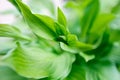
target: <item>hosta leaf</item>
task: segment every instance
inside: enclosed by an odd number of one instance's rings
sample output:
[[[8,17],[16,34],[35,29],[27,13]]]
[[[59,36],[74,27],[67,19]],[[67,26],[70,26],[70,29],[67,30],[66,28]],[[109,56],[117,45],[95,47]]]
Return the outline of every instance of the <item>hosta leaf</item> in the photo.
[[[51,70],[53,74],[52,75],[53,79],[58,80],[56,79],[61,79],[62,80],[66,77],[68,76],[69,72],[70,72],[72,67],[72,63],[75,59],[74,55],[72,54],[71,56],[70,52],[68,55],[68,53],[64,53],[60,55],[57,55],[59,56],[55,59],[54,60],[52,64],[53,68],[52,66]],[[61,67],[61,65],[62,65],[62,66]]]
[[[54,21],[50,18],[46,16],[40,15],[36,15],[32,13],[28,7],[29,6],[27,6],[20,1],[22,0],[16,0],[16,2],[18,6],[18,7],[23,15],[30,28],[32,29],[34,33],[38,35],[40,37],[47,39],[54,40],[52,39],[56,38],[56,35],[55,30],[53,24],[54,26],[53,22]]]
[[[120,44],[119,43],[115,43],[118,45],[113,45],[113,46],[110,52],[109,53],[109,54],[106,58],[112,62],[120,64]]]
[[[96,59],[102,58],[106,56],[107,56],[107,55],[111,49],[112,47],[112,46],[109,42],[109,31],[106,30],[103,35],[101,40],[100,41],[100,42],[97,46],[97,47],[92,50],[87,51],[84,53],[91,54],[95,54],[96,55]]]
[[[96,19],[94,23],[93,24],[92,28],[90,30],[88,35],[89,37],[88,42],[93,42],[98,39],[102,34],[103,36],[103,34],[106,29],[108,25],[108,23],[111,23],[109,22],[115,18],[114,15],[110,14],[100,14]],[[104,16],[104,20],[103,18]]]
[[[58,12],[57,19],[58,17],[58,22],[64,26],[65,28],[67,26],[67,22],[66,18],[64,14],[60,8],[58,8]]]
[[[51,52],[48,52],[39,48],[39,47],[22,46],[19,44],[18,43],[18,47],[6,56],[3,60],[6,64],[12,68],[18,73],[23,76],[29,78],[34,78],[38,79],[48,77],[51,79],[51,78],[55,80],[62,79],[66,77],[69,73],[71,69],[72,64],[75,58],[74,55],[67,53],[56,54]]]
[[[91,28],[95,20],[99,10],[99,0],[92,0],[88,5],[85,10],[85,12],[81,23],[82,29],[82,37],[85,37]]]
[[[116,42],[120,41],[120,29],[112,29],[110,33],[110,42]]]
[[[29,80],[25,78],[20,76],[15,72],[11,69],[5,66],[0,66],[0,79],[3,80]]]
[[[98,31],[96,30],[100,30],[99,33],[102,31],[101,28],[104,29],[105,26],[108,25],[109,22],[115,18],[116,17],[112,14],[100,14],[95,21],[92,28],[91,28],[90,32],[92,33],[93,32],[94,33]],[[103,18],[104,16],[104,20]],[[96,28],[96,26],[97,26],[97,27]],[[97,34],[98,34],[98,33],[97,32]]]
[[[0,24],[0,37],[9,37],[17,39],[30,40],[30,38],[26,36],[23,35],[20,31],[20,30],[15,27],[14,27],[10,25],[4,24]]]
[[[117,69],[115,64],[110,63],[106,61],[101,62],[97,61],[99,62],[94,61],[90,62],[88,66],[90,67],[86,70],[86,80],[114,80],[112,79],[119,80],[120,78],[119,73]]]
[[[83,68],[79,65],[73,65],[72,69],[69,75],[65,80],[86,80],[85,75],[86,77],[85,73],[86,75],[85,69]]]

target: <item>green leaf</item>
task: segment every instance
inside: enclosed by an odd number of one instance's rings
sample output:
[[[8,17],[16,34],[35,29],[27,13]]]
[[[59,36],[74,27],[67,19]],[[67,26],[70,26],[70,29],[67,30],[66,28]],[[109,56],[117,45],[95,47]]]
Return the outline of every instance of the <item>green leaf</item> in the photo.
[[[54,26],[53,21],[53,20],[47,16],[33,14],[28,7],[29,6],[27,6],[20,1],[22,0],[16,0],[16,2],[18,6],[18,7],[23,15],[24,17],[24,18],[28,24],[29,26],[36,35],[38,35],[38,36],[43,38],[52,40],[56,38],[56,35],[55,30],[53,24]],[[49,22],[51,23],[48,23]]]
[[[56,79],[61,79],[62,80],[67,77],[70,72],[72,67],[72,63],[74,62],[75,58],[73,54],[68,53],[64,53],[60,55],[57,55],[59,56],[55,59],[54,60],[52,64],[53,68],[52,66],[51,71],[54,73],[52,75],[53,79],[58,80]],[[62,65],[62,66],[61,67],[61,65]]]
[[[115,80],[113,79],[118,80],[120,79],[119,73],[116,67],[116,65],[106,61],[91,61],[91,63],[90,61],[88,65],[89,67],[86,71],[86,80]]]
[[[73,65],[72,69],[69,75],[65,80],[86,80],[85,75],[86,77],[85,73],[86,73],[84,68],[82,67],[80,66],[82,65]]]
[[[67,29],[62,25],[56,22],[55,23],[56,33],[61,36],[66,36],[68,33]]]
[[[120,64],[120,44],[119,43],[115,43],[112,47],[112,49],[111,50],[106,58],[112,62],[115,63]]]
[[[110,41],[111,43],[120,41],[120,29],[111,29],[110,36]]]
[[[99,37],[103,35],[104,32],[108,26],[110,22],[111,21],[116,17],[112,14],[100,14],[96,19],[93,24],[92,28],[90,30],[88,36],[89,36],[88,41],[89,43],[93,43],[94,42],[98,39],[99,39]],[[103,18],[104,16],[104,20]]]
[[[50,17],[45,15],[35,14],[33,15],[37,16],[47,27],[51,28],[51,31],[52,29],[55,33],[54,23],[54,20]]]
[[[15,27],[14,27],[10,25],[4,24],[0,24],[0,37],[9,37],[17,39],[30,40],[30,38],[26,36],[23,35],[20,31],[20,30]]]
[[[92,50],[87,51],[84,53],[88,54],[92,54],[96,55],[95,58],[97,59],[104,58],[106,55],[107,57],[107,55],[111,49],[112,48],[112,44],[109,43],[109,31],[106,30],[103,35],[101,40],[100,41],[99,45],[98,43],[97,46]]]
[[[71,69],[72,65],[72,64],[75,59],[74,55],[73,55],[69,53],[63,52],[65,53],[56,54],[49,51],[44,51],[46,50],[41,49],[38,47],[22,46],[19,44],[18,43],[18,47],[3,58],[3,62],[5,62],[9,67],[13,68],[16,72],[25,77],[29,78],[42,79],[40,78],[50,77],[48,78],[56,80],[60,79],[64,79],[69,73]]]
[[[89,34],[89,31],[91,28],[98,14],[99,10],[99,0],[92,0],[85,9],[84,15],[82,19],[81,25],[82,27],[82,35],[80,35],[84,38],[87,34],[88,32]]]
[[[9,68],[5,66],[0,66],[0,79],[3,80],[29,80],[25,78],[18,75],[16,72]]]
[[[71,72],[70,73],[65,80],[86,80],[86,63],[83,57],[82,57],[78,54],[76,54],[76,60],[73,65],[72,68]]]
[[[67,37],[67,42],[69,46],[78,48],[79,49],[83,51],[88,50],[90,50],[94,48],[93,45],[84,43],[79,41],[78,40],[76,36],[71,34],[68,34]]]
[[[61,10],[62,9],[58,8],[58,13],[57,18],[59,23],[65,27],[67,26],[67,22],[66,18],[64,14]]]

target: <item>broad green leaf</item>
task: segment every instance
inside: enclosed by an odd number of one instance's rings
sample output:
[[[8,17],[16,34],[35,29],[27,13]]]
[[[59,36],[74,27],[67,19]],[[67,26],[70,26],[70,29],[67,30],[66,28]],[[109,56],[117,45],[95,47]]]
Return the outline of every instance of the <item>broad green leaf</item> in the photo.
[[[0,66],[0,79],[3,80],[29,80],[25,78],[18,75],[16,72],[9,68],[5,66]]]
[[[62,9],[58,8],[58,13],[57,18],[59,23],[65,27],[67,26],[67,22],[66,18],[64,14],[61,10]]]
[[[40,15],[36,15],[32,13],[28,7],[29,6],[27,6],[20,1],[22,0],[16,0],[16,2],[18,6],[18,7],[23,15],[24,17],[24,18],[28,24],[29,26],[36,35],[38,35],[38,36],[43,38],[52,40],[56,38],[56,35],[55,30],[53,24],[54,26],[53,22],[54,21],[50,18],[46,16]],[[48,23],[49,22],[51,23]]]
[[[88,32],[89,34],[89,31],[91,28],[95,20],[97,15],[98,15],[99,9],[99,0],[92,0],[85,9],[84,15],[82,19],[81,25],[82,27],[81,26],[82,30],[82,35],[80,35],[84,38],[87,34]]]
[[[104,27],[107,25],[109,25],[107,24],[111,22],[109,21],[111,21],[116,17],[112,14],[100,14],[95,21],[90,31],[90,33],[94,32],[92,33],[102,34],[100,33],[103,32]],[[99,31],[100,32],[97,31],[98,29]],[[103,18],[104,16],[104,20]],[[97,26],[97,27],[96,28],[96,26]],[[97,33],[97,32],[98,32],[99,33]]]
[[[63,79],[67,77],[70,72],[72,67],[72,63],[74,62],[75,58],[73,54],[68,53],[64,53],[60,55],[59,54],[57,58],[56,56],[56,60],[55,58],[54,61],[53,60],[51,70],[52,74],[52,78],[56,80],[59,79],[63,80]],[[61,67],[61,65],[62,65],[62,66]]]
[[[103,35],[104,32],[108,26],[110,22],[111,21],[115,18],[114,15],[110,14],[100,14],[96,19],[94,22],[92,27],[89,32],[88,37],[89,35],[88,42],[92,43],[90,42],[95,42],[98,38],[99,40],[99,37]],[[104,20],[103,18],[104,16]]]
[[[112,48],[107,57],[106,58],[112,62],[115,63],[120,64],[120,44],[119,43],[115,43]]]
[[[15,27],[14,27],[10,25],[4,24],[0,24],[0,37],[9,37],[17,39],[30,40],[30,38],[26,36],[23,35],[20,31],[20,30]]]
[[[3,62],[7,63],[5,64],[12,68],[18,73],[23,76],[29,78],[42,79],[40,78],[50,77],[48,78],[56,80],[60,79],[64,79],[69,73],[71,69],[72,65],[72,64],[75,59],[74,55],[70,54],[71,53],[66,53],[66,52],[58,54],[50,52],[50,51],[48,52],[44,50],[39,48],[40,47],[35,47],[25,46],[18,44],[18,47],[3,58]]]
[[[110,42],[113,42],[111,43],[116,42],[120,41],[120,29],[111,29],[110,36]]]
[[[86,80],[86,63],[83,57],[82,57],[78,54],[76,54],[76,60],[73,65],[72,68],[71,72],[70,73],[65,80]]]
[[[85,75],[86,77],[86,73],[84,68],[82,67],[80,66],[82,65],[73,65],[72,69],[69,75],[65,80],[86,80]]]
[[[88,69],[86,71],[86,80],[115,80],[113,79],[118,80],[120,79],[119,73],[117,69],[115,64],[110,63],[106,61],[92,61],[88,63]]]
[[[109,31],[106,30],[103,35],[101,40],[100,41],[99,45],[98,43],[97,46],[92,50],[87,51],[84,53],[89,54],[95,54],[96,55],[96,59],[99,59],[104,57],[107,56],[107,55],[111,49],[112,48],[112,44],[109,43]]]

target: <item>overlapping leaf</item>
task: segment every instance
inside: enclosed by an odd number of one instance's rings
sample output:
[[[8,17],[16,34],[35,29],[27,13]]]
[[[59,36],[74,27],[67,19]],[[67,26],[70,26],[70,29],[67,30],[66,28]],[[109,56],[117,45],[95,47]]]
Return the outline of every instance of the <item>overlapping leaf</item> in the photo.
[[[90,29],[91,29],[94,22],[98,14],[99,10],[99,0],[92,0],[88,5],[85,10],[85,12],[81,23],[82,29],[82,35],[84,38],[87,34],[87,32],[88,34]]]
[[[23,76],[29,78],[34,78],[38,79],[48,77],[52,79],[56,79],[54,80],[60,79],[64,79],[69,73],[71,69],[72,65],[72,64],[75,59],[74,55],[67,53],[56,54],[51,52],[48,52],[39,48],[40,47],[32,47],[20,46],[18,43],[18,47],[14,50],[9,53],[3,60],[6,64],[12,68],[18,73]]]
[[[21,12],[24,17],[24,18],[28,24],[29,26],[36,35],[38,35],[38,36],[43,38],[52,40],[56,38],[56,35],[54,26],[54,22],[50,17],[42,15],[36,15],[32,13],[28,7],[29,6],[27,6],[20,1],[22,0],[16,0],[16,5],[19,7],[17,7]]]

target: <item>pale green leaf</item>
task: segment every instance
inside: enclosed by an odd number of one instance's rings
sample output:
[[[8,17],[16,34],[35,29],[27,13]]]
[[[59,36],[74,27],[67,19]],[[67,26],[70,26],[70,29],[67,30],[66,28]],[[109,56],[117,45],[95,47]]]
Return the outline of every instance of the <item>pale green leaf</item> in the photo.
[[[91,61],[88,66],[90,67],[86,70],[86,80],[115,80],[113,79],[118,80],[120,79],[119,73],[115,65],[115,64],[110,63],[106,61],[100,62],[101,61],[96,62],[96,61],[93,62]]]
[[[120,29],[112,29],[110,33],[110,42],[116,42],[120,41]]]
[[[69,73],[71,69],[72,65],[72,64],[75,59],[74,55],[73,55],[69,53],[64,53],[56,54],[49,51],[50,52],[48,52],[44,50],[39,48],[40,47],[20,46],[18,43],[18,47],[3,58],[3,60],[9,67],[13,68],[16,72],[25,77],[30,78],[40,79],[41,78],[50,77],[50,78],[55,80],[60,79],[64,79]]]
[[[120,64],[120,44],[116,42],[115,44],[114,42],[114,45],[112,47],[111,51],[110,51],[108,56],[106,56],[107,59],[114,63],[116,63]]]

